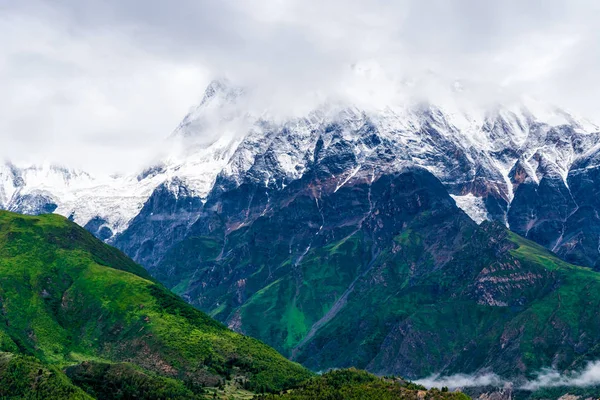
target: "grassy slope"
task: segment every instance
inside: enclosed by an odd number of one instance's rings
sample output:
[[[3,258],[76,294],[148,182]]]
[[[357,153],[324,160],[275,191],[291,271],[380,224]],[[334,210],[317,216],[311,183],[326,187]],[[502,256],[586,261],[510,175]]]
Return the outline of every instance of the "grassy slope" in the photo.
[[[248,387],[258,390],[279,390],[307,378],[311,374],[299,365],[288,361],[274,350],[254,339],[231,332],[224,326],[188,305],[151,279],[144,270],[118,251],[98,241],[83,229],[57,215],[25,216],[0,211],[0,350],[32,356],[45,364],[61,368],[84,361],[126,361],[158,374],[179,379],[193,386],[220,384],[223,377],[235,374],[243,375]]]
[[[72,384],[70,380],[57,367],[44,365],[38,360],[32,357],[25,356],[8,353],[0,353],[0,398],[38,399],[53,398],[58,399],[81,400],[89,400],[93,399],[80,388]]]
[[[361,264],[355,260],[364,258],[365,252],[362,248],[362,234],[359,232],[354,235],[339,242],[309,252],[300,265],[299,276],[293,276],[297,272],[288,266],[289,273],[273,283],[258,291],[240,310],[242,320],[247,333],[254,337],[268,337],[275,343],[279,343],[278,348],[287,355],[305,338],[313,324],[329,311],[336,301],[358,275]],[[267,320],[270,324],[254,324],[258,320]],[[248,284],[252,283],[253,277],[250,277]],[[285,303],[284,309],[279,308]]]
[[[567,368],[596,356],[598,352],[596,337],[600,306],[600,276],[591,270],[570,265],[560,260],[538,245],[510,233],[508,239],[520,247],[500,253],[480,251],[484,246],[469,246],[443,268],[421,276],[411,274],[411,265],[427,264],[422,258],[426,251],[419,244],[418,234],[397,238],[403,249],[396,254],[382,255],[381,264],[386,266],[370,278],[386,283],[384,289],[364,284],[362,292],[349,300],[349,306],[320,335],[318,346],[323,346],[327,356],[339,365],[353,364],[381,371],[403,353],[394,353],[393,340],[414,346],[413,352],[429,360],[429,365],[447,365],[449,372],[467,371],[486,365],[493,365],[500,373],[517,374],[551,365]],[[491,306],[483,302],[478,290],[481,284],[497,300],[506,301],[508,306]],[[348,331],[345,327],[357,319],[362,320],[364,334]],[[354,346],[359,348],[350,359],[339,355],[342,346]],[[414,370],[424,374],[436,372],[428,369],[428,365],[414,365]],[[337,334],[339,348],[327,342],[326,337]],[[405,332],[400,335],[388,330],[392,322]],[[477,242],[481,239],[473,236],[472,241]],[[573,351],[578,344],[580,353]]]
[[[439,399],[468,400],[468,396],[460,392],[452,393],[435,389],[427,390],[423,387],[398,379],[380,378],[366,372],[353,369],[332,371],[312,379],[297,388],[286,393],[274,396],[256,396],[256,400],[278,399],[283,400],[332,400],[336,399],[353,400],[373,399],[384,400],[395,400],[399,399],[414,400],[435,400]]]
[[[127,363],[109,363],[86,362],[68,367],[64,370],[69,379],[77,386],[83,388],[85,392],[98,399],[123,398],[154,398],[179,400],[190,399],[201,399],[205,398],[201,390],[194,390],[179,380],[161,376],[144,371],[134,365]]]
[[[600,353],[600,344],[596,339],[599,332],[600,308],[600,274],[590,269],[572,265],[561,260],[540,245],[510,233],[508,238],[519,246],[510,253],[519,260],[525,268],[551,271],[556,286],[545,296],[536,300],[512,322],[513,329],[522,329],[523,333],[520,341],[525,360],[539,368],[556,363],[569,368],[572,364],[582,365],[586,361],[596,360]],[[576,346],[566,347],[560,353],[560,358],[556,359],[555,342],[567,341]]]

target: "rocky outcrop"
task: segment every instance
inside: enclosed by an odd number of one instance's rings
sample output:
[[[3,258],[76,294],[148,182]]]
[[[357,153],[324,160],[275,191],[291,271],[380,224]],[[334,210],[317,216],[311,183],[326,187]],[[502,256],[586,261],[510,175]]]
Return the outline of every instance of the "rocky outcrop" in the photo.
[[[156,272],[152,269],[157,260],[162,259],[167,251],[176,243],[184,238],[190,225],[198,218],[203,205],[201,199],[192,195],[180,180],[175,180],[157,187],[140,212],[130,224],[128,229],[122,234],[109,241],[114,245],[122,249],[126,254],[130,254],[135,260],[146,267],[152,273]]]

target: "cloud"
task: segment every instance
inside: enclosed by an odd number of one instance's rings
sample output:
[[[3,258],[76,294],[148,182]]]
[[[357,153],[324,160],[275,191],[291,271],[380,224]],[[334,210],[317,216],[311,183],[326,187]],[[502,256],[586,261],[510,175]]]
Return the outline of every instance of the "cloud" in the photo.
[[[469,375],[465,374],[457,374],[449,376],[433,375],[415,382],[429,388],[434,387],[440,388],[447,387],[451,389],[462,388],[491,386],[496,387],[513,387],[529,391],[535,391],[539,389],[555,387],[584,387],[600,385],[600,361],[589,362],[583,369],[578,371],[560,372],[553,369],[543,369],[537,374],[536,378],[523,382],[512,382],[493,373],[473,374]]]
[[[549,369],[541,371],[535,379],[528,382],[521,387],[525,390],[529,390],[533,391],[541,388],[550,387],[572,386],[581,387],[600,385],[600,361],[589,362],[586,367],[581,371],[564,374],[559,373],[558,371]]]
[[[438,388],[447,387],[451,389],[488,386],[501,387],[508,383],[496,374],[488,373],[487,374],[477,375],[457,374],[449,376],[443,376],[435,375],[415,382],[429,388],[437,387]]]
[[[46,159],[56,162],[104,171],[126,169],[135,166],[150,153],[175,126],[192,104],[198,101],[208,80],[207,71],[201,65],[174,60],[156,55],[141,48],[124,33],[107,29],[96,32],[73,28],[63,15],[49,10],[45,18],[29,14],[0,12],[0,84],[3,90],[0,99],[0,156],[27,163],[36,163]]]
[[[486,88],[499,85],[504,92],[523,91],[559,104],[594,119],[598,111],[596,96],[600,88],[600,32],[596,28],[600,6],[595,0],[550,0],[486,2],[475,0],[401,0],[393,2],[382,0],[245,0],[179,0],[173,3],[160,0],[133,1],[107,0],[26,0],[0,3],[0,86],[4,88],[0,104],[0,134],[5,145],[0,154],[18,159],[58,158],[102,168],[124,168],[142,158],[149,148],[169,134],[190,107],[200,99],[204,87],[212,77],[224,76],[241,85],[256,88],[259,107],[284,106],[301,112],[328,96],[379,104],[393,101],[408,77],[418,83],[419,92],[428,97],[440,95],[438,85],[429,83],[433,76],[449,80],[466,79],[481,89],[477,96],[497,96]]]

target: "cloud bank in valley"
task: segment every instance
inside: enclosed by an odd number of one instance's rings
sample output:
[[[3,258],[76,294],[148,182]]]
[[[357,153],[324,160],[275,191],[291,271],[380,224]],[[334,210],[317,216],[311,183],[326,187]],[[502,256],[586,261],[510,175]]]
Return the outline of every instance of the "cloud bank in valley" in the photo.
[[[182,0],[175,3],[158,0],[139,1],[95,0],[80,2],[69,0],[25,0],[17,2],[0,2],[0,84],[4,89],[0,104],[0,133],[4,144],[0,155],[23,161],[39,161],[40,157],[102,169],[131,167],[174,128],[192,105],[198,102],[208,81],[222,75],[241,85],[257,88],[264,106],[279,106],[302,110],[329,96],[384,103],[392,101],[406,85],[405,78],[424,97],[441,95],[436,80],[468,79],[489,96],[488,87],[500,87],[504,92],[519,91],[538,96],[597,120],[596,95],[600,89],[600,32],[596,28],[600,7],[594,0],[505,1],[492,3],[473,0],[328,1],[268,0]]]
[[[434,375],[430,377],[416,381],[418,383],[430,388],[435,387],[439,388],[446,387],[452,389],[487,386],[502,387],[509,386],[524,390],[533,391],[544,388],[561,387],[586,387],[600,385],[600,361],[589,362],[583,369],[569,372],[561,372],[551,369],[544,369],[539,372],[535,378],[524,382],[512,382],[501,377],[493,373],[487,373],[470,375],[464,374],[458,374],[447,376]]]
[[[451,389],[477,387],[488,386],[501,387],[509,383],[497,375],[492,373],[476,375],[458,374],[447,376],[434,375],[430,377],[418,380],[415,382],[429,388],[438,388],[447,387]]]
[[[550,387],[570,386],[583,387],[600,385],[600,361],[589,362],[586,367],[581,371],[563,374],[557,371],[549,369],[541,371],[535,379],[528,382],[522,386],[523,389],[528,390],[536,390],[541,388]]]

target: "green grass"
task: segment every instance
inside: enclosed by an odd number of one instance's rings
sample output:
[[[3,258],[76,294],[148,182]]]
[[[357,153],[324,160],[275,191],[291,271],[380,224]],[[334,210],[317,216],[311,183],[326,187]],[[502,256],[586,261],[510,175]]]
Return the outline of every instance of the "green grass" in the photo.
[[[205,399],[209,391],[201,387],[193,387],[191,383],[146,372],[131,364],[125,363],[109,363],[85,362],[74,366],[68,367],[65,372],[72,382],[94,398],[103,399],[109,399],[113,398],[120,399],[171,399],[175,400],[194,399]]]
[[[439,399],[468,400],[468,396],[459,392],[451,392],[435,389],[427,390],[423,387],[397,378],[380,378],[366,372],[351,368],[342,370],[331,371],[321,376],[313,378],[297,388],[278,395],[256,396],[255,400],[279,399],[284,400],[365,400],[369,399],[388,400],[406,399],[411,400],[435,400]]]
[[[361,263],[357,261],[357,256],[366,257],[361,234],[357,233],[321,248],[308,252],[298,267],[292,267],[292,261],[288,260],[285,264],[286,273],[280,278],[270,283],[254,293],[250,299],[240,308],[241,317],[245,332],[252,336],[260,338],[274,344],[278,350],[287,355],[300,343],[315,322],[329,311],[358,273]],[[269,320],[269,325],[263,322]]]
[[[54,366],[43,365],[40,361],[32,357],[17,355],[10,353],[0,353],[0,398],[25,399],[48,399],[83,400],[94,399],[80,388],[74,385],[64,373]]]
[[[507,238],[519,246],[510,252],[516,257],[533,263],[553,271],[558,269],[572,271],[578,270],[581,271],[591,271],[591,269],[577,266],[568,263],[560,259],[543,247],[532,241],[526,239],[510,231]]]
[[[444,264],[435,259],[443,253],[445,243],[437,229],[409,226],[395,238],[391,246],[383,249],[364,278],[358,280],[344,307],[329,321],[318,330],[312,339],[296,352],[296,360],[313,369],[353,366],[370,369],[380,374],[391,373],[415,377],[433,374],[470,373],[487,366],[502,376],[531,376],[541,368],[553,365],[560,369],[572,369],[600,356],[597,338],[600,333],[600,273],[566,263],[542,247],[509,232],[502,227],[484,224],[480,229],[463,231],[460,246]],[[315,270],[324,269],[319,275],[321,279],[330,269],[327,257],[316,257]],[[322,283],[313,281],[310,290],[319,291]],[[314,255],[322,255],[323,249],[314,248]],[[361,259],[354,249],[355,256],[348,259]],[[304,259],[312,260],[309,253]]]
[[[31,356],[49,368],[64,368],[85,362],[115,363],[128,362],[142,369],[136,377],[155,376],[193,383],[192,387],[218,386],[232,376],[242,376],[248,389],[267,391],[282,390],[310,377],[311,373],[299,365],[289,361],[272,349],[256,340],[233,332],[200,311],[190,306],[149,277],[146,271],[118,251],[102,243],[80,227],[57,215],[29,216],[0,212],[0,334],[0,350]]]

